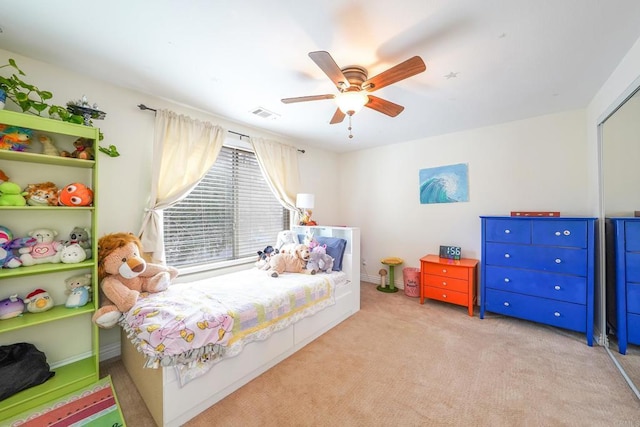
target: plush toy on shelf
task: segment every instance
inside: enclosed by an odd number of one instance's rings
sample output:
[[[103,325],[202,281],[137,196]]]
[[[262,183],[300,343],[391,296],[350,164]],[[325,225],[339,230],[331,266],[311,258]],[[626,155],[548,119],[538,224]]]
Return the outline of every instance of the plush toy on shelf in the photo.
[[[70,184],[58,191],[58,203],[62,206],[90,206],[93,201],[93,191],[85,185],[81,183],[76,182]]]
[[[60,152],[57,148],[52,140],[49,136],[42,134],[38,137],[39,142],[43,145],[43,154],[51,156],[59,156]]]
[[[5,181],[0,184],[0,206],[26,206],[26,200],[24,194],[19,185],[13,182]]]
[[[25,309],[25,305],[23,299],[19,298],[17,294],[14,294],[7,298],[0,301],[0,320],[4,320],[16,317],[22,315]]]
[[[4,182],[9,181],[10,178],[0,169],[0,184]]]
[[[91,281],[92,275],[87,273],[70,277],[70,278],[65,279],[65,283],[67,290],[65,293],[69,295],[65,303],[65,307],[70,308],[82,307],[92,300],[91,293]]]
[[[0,225],[0,268],[16,268],[21,266],[22,262],[15,252],[21,248],[34,245],[37,240],[31,237],[19,238],[13,238],[13,234],[9,228]]]
[[[26,308],[28,312],[33,313],[37,313],[46,311],[54,307],[54,302],[48,292],[42,289],[37,289],[32,292],[28,294],[26,299],[24,301],[26,304]]]
[[[42,182],[44,183],[28,184],[24,191],[24,195],[27,205],[32,206],[58,206],[58,196],[59,188],[52,182]]]
[[[30,129],[0,124],[0,149],[12,151],[25,151],[30,144],[33,131]]]
[[[86,254],[86,259],[90,259],[92,255],[91,242],[91,234],[89,228],[78,227],[74,227],[70,234],[70,238],[63,244],[68,245],[76,243],[82,247]]]
[[[77,243],[74,243],[63,247],[60,252],[60,259],[61,263],[70,264],[74,264],[82,262],[86,259],[86,254],[84,249]]]
[[[122,314],[130,310],[136,302],[141,292],[147,292],[154,293],[164,291],[178,274],[178,270],[172,267],[156,264],[148,263],[141,257],[142,249],[142,244],[138,238],[130,233],[112,233],[101,237],[98,242],[98,252],[97,257],[101,296],[100,307],[94,314],[92,321],[102,328],[110,328],[116,325]]]
[[[81,159],[86,160],[92,160],[95,158],[95,154],[93,146],[93,141],[82,137],[73,142],[75,149],[73,152],[63,151],[59,154],[64,157],[69,157]]]
[[[55,237],[59,234],[55,230],[44,228],[39,229],[35,229],[28,233],[29,236],[36,239],[36,243],[32,246],[21,248],[19,249],[20,259],[24,266],[29,266],[46,263],[61,263],[61,251],[63,247],[62,243],[55,241]]]

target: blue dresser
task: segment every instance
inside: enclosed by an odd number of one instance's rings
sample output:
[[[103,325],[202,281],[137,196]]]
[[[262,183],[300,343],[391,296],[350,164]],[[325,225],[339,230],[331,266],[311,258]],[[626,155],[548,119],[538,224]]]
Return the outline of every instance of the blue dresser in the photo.
[[[585,333],[589,347],[593,344],[595,255],[595,218],[551,217],[510,217],[482,216],[481,302],[479,318],[483,319],[486,311],[519,318]]]
[[[640,344],[640,218],[627,217],[629,218],[607,218],[607,225],[607,300],[609,325],[614,330],[618,340],[619,353],[626,354],[628,343],[635,344]],[[612,311],[612,303],[616,304]]]

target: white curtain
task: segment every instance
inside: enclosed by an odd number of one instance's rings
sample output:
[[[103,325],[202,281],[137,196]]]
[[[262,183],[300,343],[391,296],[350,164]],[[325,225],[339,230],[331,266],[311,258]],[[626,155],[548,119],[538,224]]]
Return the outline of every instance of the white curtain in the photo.
[[[297,194],[299,186],[298,150],[294,147],[289,146],[272,140],[251,137],[250,140],[263,175],[275,196],[285,208],[289,209],[293,214],[291,217],[291,225],[297,224],[299,220],[299,214],[295,204]]]
[[[164,110],[157,110],[155,120],[151,197],[143,221],[140,236],[145,252],[149,253],[153,263],[165,263],[162,210],[171,206],[187,196],[213,165],[222,147],[227,131],[222,127]]]

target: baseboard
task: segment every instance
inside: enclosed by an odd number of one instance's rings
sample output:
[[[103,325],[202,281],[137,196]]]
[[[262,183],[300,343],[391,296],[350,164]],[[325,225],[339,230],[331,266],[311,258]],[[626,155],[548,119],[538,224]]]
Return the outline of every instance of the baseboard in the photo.
[[[111,344],[100,347],[100,352],[99,357],[101,362],[107,360],[117,357],[119,357],[121,353],[121,349],[120,342],[116,342]]]
[[[360,279],[365,282],[374,284],[379,285],[380,283],[380,275],[371,275],[361,272]],[[398,280],[395,277],[394,282],[395,286],[400,289],[404,289],[404,283],[402,279]]]

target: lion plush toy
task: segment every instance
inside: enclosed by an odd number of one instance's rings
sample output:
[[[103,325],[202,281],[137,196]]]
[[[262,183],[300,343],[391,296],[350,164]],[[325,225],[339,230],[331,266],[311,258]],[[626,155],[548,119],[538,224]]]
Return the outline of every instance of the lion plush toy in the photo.
[[[101,237],[98,242],[98,278],[100,282],[100,307],[93,316],[92,321],[102,328],[110,328],[116,325],[123,312],[129,311],[138,299],[141,292],[160,292],[166,289],[178,274],[178,269],[157,264],[148,263],[141,257],[142,245],[139,239],[131,233],[113,233]]]

